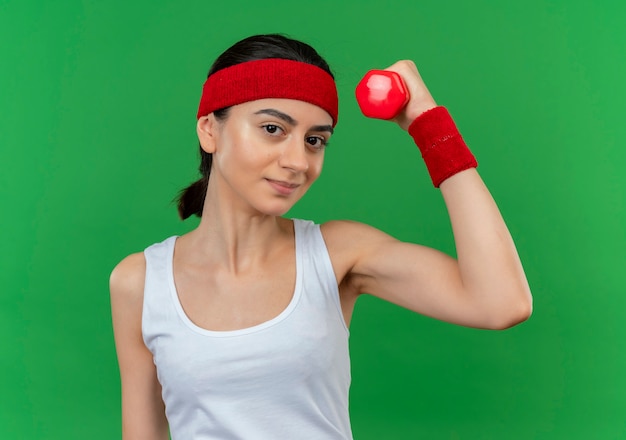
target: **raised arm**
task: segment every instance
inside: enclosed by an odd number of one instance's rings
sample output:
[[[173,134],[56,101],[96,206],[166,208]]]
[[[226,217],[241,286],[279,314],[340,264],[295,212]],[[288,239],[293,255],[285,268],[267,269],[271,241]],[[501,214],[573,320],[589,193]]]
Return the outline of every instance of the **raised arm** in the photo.
[[[142,253],[131,255],[118,264],[111,274],[110,283],[111,302],[114,333],[122,386],[122,439],[127,440],[167,440],[169,436],[161,393],[161,388],[157,379],[155,366],[150,352],[144,344],[141,329],[141,320],[145,271],[145,260]]]
[[[513,241],[496,204],[475,168],[462,168],[440,182],[431,171],[432,179],[442,192],[451,220],[457,253],[457,260],[436,250],[414,244],[400,242],[372,227],[352,222],[331,222],[324,225],[323,230],[341,287],[344,309],[354,303],[355,297],[362,293],[369,293],[425,315],[464,326],[493,329],[504,329],[523,321],[531,315],[532,299],[526,278]],[[409,61],[401,61],[389,67],[401,75],[410,92],[411,99],[403,111],[395,120],[405,131],[420,116],[435,108],[436,104],[422,80],[414,64]],[[422,138],[424,133],[415,133],[415,124],[411,131],[414,138]],[[448,139],[447,133],[442,133],[443,143]]]

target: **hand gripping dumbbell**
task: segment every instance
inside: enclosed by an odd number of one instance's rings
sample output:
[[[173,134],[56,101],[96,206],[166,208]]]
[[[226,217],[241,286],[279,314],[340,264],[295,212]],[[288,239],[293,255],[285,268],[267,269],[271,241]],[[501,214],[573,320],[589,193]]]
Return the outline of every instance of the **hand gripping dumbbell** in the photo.
[[[409,94],[404,82],[399,74],[395,72],[386,70],[369,70],[356,87],[356,98],[359,106],[363,114],[367,117],[388,120],[393,118],[402,110],[409,100]]]

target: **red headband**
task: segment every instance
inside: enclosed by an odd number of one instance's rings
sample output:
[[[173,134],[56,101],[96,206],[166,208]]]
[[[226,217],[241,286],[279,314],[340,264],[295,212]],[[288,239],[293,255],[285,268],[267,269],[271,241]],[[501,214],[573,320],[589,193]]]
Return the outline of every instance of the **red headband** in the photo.
[[[209,76],[204,85],[197,115],[197,119],[219,109],[255,100],[269,98],[279,98],[301,100],[319,106],[331,115],[333,122],[333,126],[337,124],[338,112],[338,97],[335,83],[331,75],[319,67],[307,63],[289,60],[273,58],[246,62],[222,69]]]

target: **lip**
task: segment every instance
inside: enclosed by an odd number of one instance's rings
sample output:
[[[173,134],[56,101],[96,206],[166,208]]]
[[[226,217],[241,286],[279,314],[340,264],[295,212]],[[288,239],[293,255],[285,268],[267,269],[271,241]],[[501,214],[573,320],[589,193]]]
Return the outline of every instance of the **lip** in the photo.
[[[266,178],[265,180],[268,182],[273,189],[282,195],[289,195],[293,193],[300,185],[295,183],[292,183],[284,181],[280,181]]]

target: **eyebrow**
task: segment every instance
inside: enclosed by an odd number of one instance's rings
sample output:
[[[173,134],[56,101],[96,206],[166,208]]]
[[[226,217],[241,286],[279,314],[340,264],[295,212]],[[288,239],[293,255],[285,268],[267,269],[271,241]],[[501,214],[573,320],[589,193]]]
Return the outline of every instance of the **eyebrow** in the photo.
[[[289,115],[278,110],[269,108],[271,109],[262,109],[254,113],[257,115],[261,114],[265,114],[270,115],[276,117],[293,126],[299,125],[297,121]],[[331,125],[315,125],[310,128],[311,131],[316,131],[321,132],[325,131],[333,134],[334,130]]]

